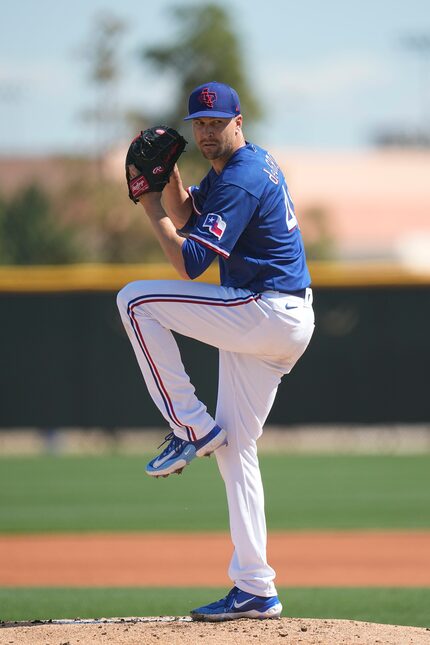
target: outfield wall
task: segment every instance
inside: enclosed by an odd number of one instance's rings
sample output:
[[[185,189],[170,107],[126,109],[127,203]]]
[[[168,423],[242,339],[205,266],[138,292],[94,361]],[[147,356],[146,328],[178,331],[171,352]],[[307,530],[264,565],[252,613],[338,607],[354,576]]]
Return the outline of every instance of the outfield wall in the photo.
[[[114,267],[95,265],[89,266],[0,268],[0,317],[2,332],[0,339],[0,428],[27,427],[51,428],[62,427],[153,427],[163,424],[162,417],[149,398],[116,308],[116,292],[126,283],[135,279],[174,278],[172,270],[164,265],[124,265]],[[307,352],[290,375],[284,378],[269,420],[270,424],[397,423],[430,422],[430,274],[406,271],[390,265],[349,265],[315,264],[311,266],[315,301],[316,331]],[[217,350],[178,336],[183,359],[199,396],[214,413],[217,385]],[[217,281],[216,271],[212,270],[208,280]]]

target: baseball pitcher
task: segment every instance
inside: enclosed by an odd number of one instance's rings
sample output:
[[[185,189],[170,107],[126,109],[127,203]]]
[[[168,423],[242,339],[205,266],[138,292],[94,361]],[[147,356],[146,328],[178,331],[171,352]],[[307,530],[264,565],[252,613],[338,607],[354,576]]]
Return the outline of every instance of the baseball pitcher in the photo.
[[[143,131],[131,144],[126,160],[126,174],[130,198],[143,206],[166,257],[176,269],[181,280],[136,281],[123,288],[118,295],[119,310],[151,397],[171,428],[162,451],[145,468],[150,477],[164,477],[180,472],[195,459],[214,452],[227,494],[231,534],[234,550],[228,573],[234,585],[226,597],[190,611],[194,620],[219,621],[240,618],[279,618],[282,608],[274,583],[275,572],[267,562],[264,497],[256,446],[282,377],[290,372],[308,345],[314,329],[312,294],[302,239],[293,204],[283,173],[269,152],[244,139],[239,98],[233,87],[210,81],[196,88],[190,96],[187,120],[191,120],[195,141],[203,156],[211,162],[211,168],[200,184],[184,189],[176,162],[187,144],[178,132],[162,125]],[[215,419],[209,414],[203,402],[199,401],[182,362],[172,330],[219,348],[219,384]],[[216,257],[220,267],[220,286],[191,281],[203,273]]]

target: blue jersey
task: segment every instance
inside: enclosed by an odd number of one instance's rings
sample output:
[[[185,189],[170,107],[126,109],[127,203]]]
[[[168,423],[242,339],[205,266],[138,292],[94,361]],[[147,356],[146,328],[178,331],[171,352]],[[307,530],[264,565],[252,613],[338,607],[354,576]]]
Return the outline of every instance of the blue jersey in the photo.
[[[233,154],[219,175],[212,168],[199,186],[192,186],[189,190],[193,205],[193,213],[182,232],[188,236],[182,248],[186,271],[191,278],[198,277],[209,265],[216,254],[219,258],[221,286],[246,288],[254,292],[273,290],[283,292],[298,291],[310,285],[310,276],[307,268],[304,248],[291,197],[283,175],[278,165],[268,152],[253,144],[248,143]]]

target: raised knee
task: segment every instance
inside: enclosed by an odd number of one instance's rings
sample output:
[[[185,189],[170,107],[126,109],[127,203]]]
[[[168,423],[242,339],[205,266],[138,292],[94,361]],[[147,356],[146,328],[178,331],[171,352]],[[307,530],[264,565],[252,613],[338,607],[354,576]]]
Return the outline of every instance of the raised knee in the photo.
[[[116,301],[117,301],[118,310],[127,312],[128,307],[131,300],[133,296],[134,287],[135,283],[132,282],[123,287],[118,293]]]

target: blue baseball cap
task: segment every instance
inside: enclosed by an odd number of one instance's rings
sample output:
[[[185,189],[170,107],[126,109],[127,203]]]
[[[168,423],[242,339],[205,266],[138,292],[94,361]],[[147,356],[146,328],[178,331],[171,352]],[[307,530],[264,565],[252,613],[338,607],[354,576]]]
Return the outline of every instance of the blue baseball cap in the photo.
[[[193,90],[189,98],[188,115],[184,120],[188,120],[205,117],[226,118],[231,118],[241,113],[239,98],[237,92],[231,87],[225,84],[214,81],[199,86]]]

